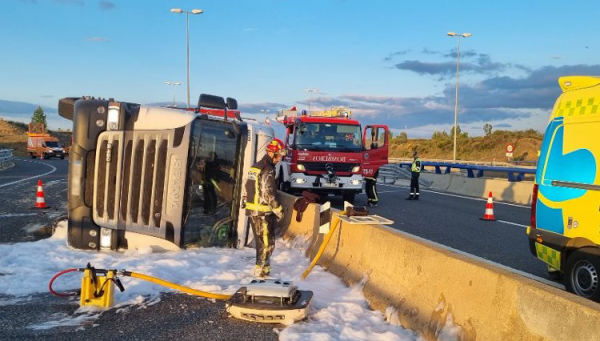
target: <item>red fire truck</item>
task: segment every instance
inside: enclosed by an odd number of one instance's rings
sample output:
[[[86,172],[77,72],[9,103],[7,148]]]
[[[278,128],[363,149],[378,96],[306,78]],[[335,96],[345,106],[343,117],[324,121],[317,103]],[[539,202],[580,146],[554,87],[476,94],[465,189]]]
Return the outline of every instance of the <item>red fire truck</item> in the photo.
[[[352,119],[352,112],[344,108],[334,108],[325,111],[308,113],[304,110],[299,114],[295,107],[290,110],[283,110],[276,119],[286,126],[285,144],[288,151],[286,158],[281,162],[278,171],[280,184],[280,188],[284,191],[292,193],[308,190],[322,194],[342,195],[344,200],[353,203],[355,195],[361,192],[363,188],[363,177],[376,177],[380,167],[388,162],[388,125],[367,125],[363,131],[359,121]]]

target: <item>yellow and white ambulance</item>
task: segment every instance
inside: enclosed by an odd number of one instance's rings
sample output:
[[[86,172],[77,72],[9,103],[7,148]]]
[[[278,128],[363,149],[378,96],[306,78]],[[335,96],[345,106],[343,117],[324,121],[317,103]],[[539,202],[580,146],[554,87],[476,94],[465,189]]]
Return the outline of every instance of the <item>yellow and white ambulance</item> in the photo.
[[[600,158],[600,77],[582,76],[567,76],[558,79],[563,92],[556,101],[546,130],[539,157],[532,201],[531,226],[528,230],[530,249],[534,255],[549,265],[551,269],[560,271],[564,276],[565,285],[568,290],[581,296],[600,302],[600,172],[598,171]]]

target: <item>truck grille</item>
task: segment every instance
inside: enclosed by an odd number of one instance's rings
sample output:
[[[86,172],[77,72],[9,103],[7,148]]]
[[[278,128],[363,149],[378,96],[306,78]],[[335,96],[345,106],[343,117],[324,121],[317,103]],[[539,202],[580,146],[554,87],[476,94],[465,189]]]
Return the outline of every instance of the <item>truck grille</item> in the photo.
[[[169,221],[171,217],[167,217],[165,213],[166,203],[166,195],[168,188],[168,158],[170,154],[179,153],[184,149],[187,153],[187,142],[180,146],[173,143],[181,143],[182,132],[178,130],[144,131],[122,132],[104,132],[98,138],[95,164],[94,207],[94,219],[97,224],[107,228],[124,229],[163,238],[167,237],[167,226],[171,227],[175,224],[179,230],[181,216],[179,211],[178,221]],[[173,234],[170,230],[170,240],[175,243]]]
[[[305,166],[306,171],[326,172],[327,163],[308,162],[304,162],[301,164]],[[351,172],[352,168],[360,164],[337,163],[329,163],[332,165],[335,172],[347,172],[347,173]]]

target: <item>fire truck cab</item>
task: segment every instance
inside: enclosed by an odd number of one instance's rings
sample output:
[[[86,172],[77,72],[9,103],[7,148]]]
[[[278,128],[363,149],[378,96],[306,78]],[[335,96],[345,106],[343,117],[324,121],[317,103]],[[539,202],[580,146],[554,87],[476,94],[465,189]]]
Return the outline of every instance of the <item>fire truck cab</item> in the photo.
[[[364,177],[376,177],[378,171],[381,166],[388,163],[388,125],[368,125],[362,131],[360,122],[351,118],[352,112],[344,108],[334,108],[325,111],[308,113],[303,110],[299,115],[296,109],[284,110],[276,120],[285,125],[286,129],[285,143],[288,153],[285,159],[281,162],[278,170],[280,187],[283,191],[294,193],[306,190],[323,194],[342,195],[344,200],[353,203],[356,194],[362,193]]]

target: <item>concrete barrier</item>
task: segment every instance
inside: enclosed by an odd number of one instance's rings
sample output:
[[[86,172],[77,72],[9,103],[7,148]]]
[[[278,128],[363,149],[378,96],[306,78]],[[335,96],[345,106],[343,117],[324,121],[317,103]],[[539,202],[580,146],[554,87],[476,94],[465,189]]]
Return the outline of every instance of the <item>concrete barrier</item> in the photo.
[[[493,193],[494,199],[519,204],[530,205],[533,188],[533,182],[526,181],[516,182],[510,182],[504,179],[486,178],[471,178],[458,174],[444,174],[424,173],[420,176],[433,183],[428,189],[456,194],[464,195],[483,198],[487,198],[490,191]]]
[[[503,341],[507,340],[532,341],[587,341],[600,339],[600,305],[508,271],[491,264],[453,252],[435,244],[384,226],[362,225],[350,225],[343,222],[332,238],[319,263],[350,285],[362,283],[364,293],[373,308],[384,312],[391,323],[397,323],[416,332],[425,340],[448,340],[447,335],[454,335],[454,339],[464,341]],[[311,204],[304,213],[302,223],[295,222],[296,213],[289,210],[289,223],[281,226],[285,238],[303,238],[307,245],[307,256],[314,257],[323,239],[323,235],[318,234],[319,205]],[[281,203],[289,209],[296,198],[285,194],[280,194]]]

